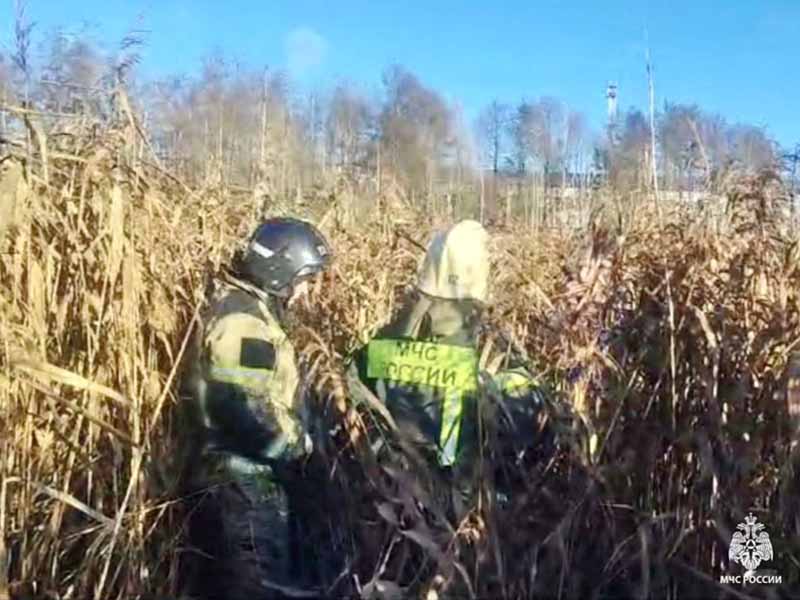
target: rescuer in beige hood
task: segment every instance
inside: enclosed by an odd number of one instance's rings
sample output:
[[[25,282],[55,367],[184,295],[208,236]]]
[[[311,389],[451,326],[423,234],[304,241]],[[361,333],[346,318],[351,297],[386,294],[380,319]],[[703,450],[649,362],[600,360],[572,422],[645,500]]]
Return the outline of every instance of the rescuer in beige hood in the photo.
[[[529,423],[541,404],[535,382],[523,368],[511,364],[511,359],[503,360],[497,373],[487,373],[480,361],[478,349],[482,313],[489,301],[490,250],[488,233],[477,221],[464,220],[433,236],[418,271],[414,289],[394,319],[381,329],[369,343],[354,354],[349,373],[352,395],[357,399],[364,388],[383,402],[396,423],[401,435],[425,457],[452,491],[448,513],[457,520],[470,507],[473,496],[479,447],[478,419],[481,391],[496,391],[508,399],[517,399],[513,403],[522,422]]]

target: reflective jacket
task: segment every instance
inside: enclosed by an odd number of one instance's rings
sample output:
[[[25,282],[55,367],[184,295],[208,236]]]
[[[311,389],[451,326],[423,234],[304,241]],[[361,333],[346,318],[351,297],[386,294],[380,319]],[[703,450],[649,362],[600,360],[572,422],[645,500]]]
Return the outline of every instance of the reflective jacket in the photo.
[[[406,439],[421,447],[442,466],[452,466],[473,447],[472,438],[476,435],[478,371],[475,331],[476,314],[472,307],[464,303],[434,300],[424,297],[405,308],[395,320],[379,331],[368,344],[355,353],[349,376],[357,378],[385,404]]]
[[[439,467],[452,473],[464,489],[470,488],[477,464],[479,441],[479,420],[483,412],[482,399],[497,399],[502,402],[517,434],[533,444],[534,422],[542,401],[536,383],[526,370],[512,361],[503,359],[488,361],[479,355],[477,348],[481,314],[473,302],[442,300],[419,294],[391,323],[379,330],[373,339],[355,353],[349,371],[349,379],[359,381],[386,406],[404,438],[417,446]],[[357,385],[350,385],[354,395],[358,400]]]
[[[301,456],[309,450],[301,417],[301,396],[294,348],[282,329],[270,297],[242,281],[230,278],[224,280],[213,295],[209,308],[201,319],[188,359],[188,370],[184,390],[186,394],[183,415],[184,434],[189,438],[189,452],[195,459],[215,456],[236,470],[249,471],[273,461],[287,460]]]

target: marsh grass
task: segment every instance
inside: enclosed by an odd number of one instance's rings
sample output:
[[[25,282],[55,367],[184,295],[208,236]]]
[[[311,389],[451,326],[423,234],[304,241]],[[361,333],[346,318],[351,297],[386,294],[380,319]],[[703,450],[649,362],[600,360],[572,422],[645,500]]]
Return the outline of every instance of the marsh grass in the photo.
[[[454,594],[506,598],[606,598],[789,597],[800,588],[797,474],[790,444],[795,427],[786,409],[784,367],[800,339],[798,243],[777,182],[763,174],[727,181],[724,203],[695,208],[665,206],[657,215],[649,202],[600,202],[588,229],[531,231],[524,226],[493,228],[493,301],[481,347],[487,360],[511,342],[574,417],[564,419],[563,446],[534,462],[501,465],[492,447],[485,448],[485,467],[511,470],[517,487],[508,505],[500,508],[490,492],[457,529],[442,521],[435,491],[426,487],[424,469],[386,472],[378,468],[368,442],[390,430],[375,407],[355,406],[343,378],[346,357],[392,314],[405,293],[430,230],[446,220],[417,213],[396,196],[380,198],[381,211],[353,214],[344,191],[311,199],[305,207],[331,238],[337,262],[314,286],[292,329],[312,387],[311,401],[322,431],[312,469],[327,487],[315,497],[314,518],[339,559],[325,589],[332,595],[450,597]],[[251,196],[218,187],[193,189],[130,153],[131,126],[99,136],[75,136],[59,152],[5,155],[0,180],[0,513],[0,598],[176,598],[185,516],[175,490],[173,417],[180,360],[211,275],[225,263],[260,214]],[[784,586],[737,590],[717,583],[721,573],[738,572],[726,555],[731,534],[750,510],[766,525],[776,550],[770,567],[783,577]]]

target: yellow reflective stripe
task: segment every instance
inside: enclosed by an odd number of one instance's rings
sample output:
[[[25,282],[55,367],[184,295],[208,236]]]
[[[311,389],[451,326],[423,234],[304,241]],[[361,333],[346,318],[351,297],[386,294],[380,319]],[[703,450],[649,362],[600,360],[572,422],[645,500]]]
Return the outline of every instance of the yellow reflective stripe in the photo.
[[[273,371],[268,369],[263,369],[240,367],[231,367],[211,366],[209,369],[209,378],[215,381],[250,387],[255,386],[262,385],[269,382],[273,375]]]
[[[285,432],[280,431],[270,445],[265,453],[270,458],[277,458],[286,450],[289,444],[288,437]]]
[[[533,380],[528,376],[522,373],[513,371],[507,371],[499,374],[496,378],[502,390],[507,392],[524,387],[532,387],[534,384]]]
[[[367,351],[368,355],[367,376],[373,379],[384,379],[400,382],[468,392],[477,389],[478,355],[473,348],[409,340],[387,339],[376,339],[369,343]]]
[[[439,442],[440,449],[439,456],[439,461],[442,466],[450,466],[455,463],[461,424],[463,397],[462,393],[457,390],[448,390],[443,400],[442,419]]]
[[[539,404],[544,404],[545,400],[539,382],[523,369],[500,372],[494,378],[494,384],[499,388],[499,392],[509,398],[519,400],[523,399],[532,400]]]

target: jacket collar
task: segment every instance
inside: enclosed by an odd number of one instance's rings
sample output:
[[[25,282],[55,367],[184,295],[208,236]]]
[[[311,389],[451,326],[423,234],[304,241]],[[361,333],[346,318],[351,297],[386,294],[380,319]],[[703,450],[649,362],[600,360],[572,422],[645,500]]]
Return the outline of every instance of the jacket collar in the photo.
[[[449,300],[434,298],[418,291],[410,297],[398,315],[382,330],[381,335],[408,337],[419,339],[440,339],[445,342],[467,345],[476,344],[480,313],[474,303],[467,301]]]
[[[264,305],[270,313],[272,313],[280,322],[284,322],[285,312],[284,305],[280,299],[271,295],[250,283],[236,276],[231,271],[227,271],[222,273],[221,280],[228,285],[237,288],[246,293],[254,297]]]

